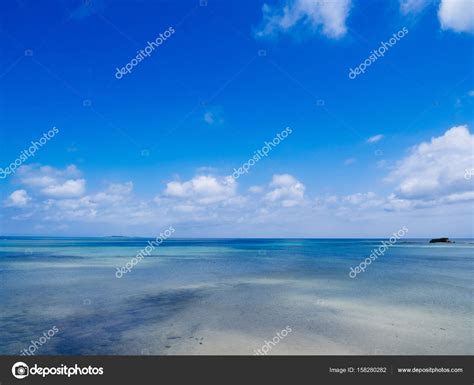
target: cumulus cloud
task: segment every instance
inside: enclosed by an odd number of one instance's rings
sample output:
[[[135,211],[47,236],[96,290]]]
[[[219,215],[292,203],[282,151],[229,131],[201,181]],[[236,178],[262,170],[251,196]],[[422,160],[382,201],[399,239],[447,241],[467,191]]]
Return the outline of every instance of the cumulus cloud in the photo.
[[[72,179],[71,178],[80,176],[80,173],[76,166],[71,165],[62,170],[49,166],[43,166],[34,164],[21,166],[18,170],[17,175],[20,183],[46,196],[58,198],[77,197],[84,194],[86,181],[80,178]]]
[[[108,186],[107,191],[108,193],[116,195],[125,195],[130,194],[133,189],[133,184],[130,180],[129,182],[123,183],[122,184],[118,183],[113,183]]]
[[[338,215],[342,215],[350,218],[356,212],[367,212],[380,213],[381,210],[386,212],[401,211],[409,212],[414,210],[446,206],[456,204],[460,204],[474,200],[474,192],[472,188],[472,181],[465,177],[467,171],[473,169],[474,161],[474,136],[469,131],[466,125],[453,127],[440,136],[414,146],[409,151],[408,155],[397,162],[385,180],[394,185],[393,191],[387,195],[383,195],[372,192],[363,192],[340,196],[336,195],[316,198],[315,203],[315,208],[333,210]]]
[[[10,207],[25,207],[32,199],[28,194],[26,190],[21,189],[15,191],[11,193],[5,202],[5,206]]]
[[[3,204],[12,208],[12,221],[24,221],[53,230],[55,223],[87,231],[86,223],[96,226],[92,231],[115,231],[110,229],[122,228],[124,234],[131,234],[134,228],[142,228],[141,234],[146,234],[152,223],[153,227],[171,224],[195,231],[184,236],[204,236],[226,231],[225,235],[269,235],[290,236],[283,228],[308,229],[318,225],[313,217],[324,218],[326,232],[331,225],[336,234],[345,223],[356,222],[373,223],[375,229],[384,214],[388,224],[392,224],[391,218],[409,216],[413,219],[421,216],[414,211],[420,209],[429,209],[428,213],[459,213],[457,218],[465,221],[465,209],[474,198],[473,181],[464,178],[467,169],[473,169],[473,137],[466,126],[458,126],[447,130],[443,135],[413,146],[404,157],[395,163],[386,179],[390,184],[387,192],[373,191],[339,195],[333,192],[324,197],[307,197],[305,185],[294,176],[286,173],[272,175],[270,183],[250,186],[240,196],[236,180],[229,176],[219,176],[212,172],[212,168],[203,168],[188,180],[170,180],[154,200],[141,198],[134,195],[132,182],[112,183],[99,190],[78,195],[74,191],[82,189],[70,181],[84,180],[76,168],[57,169],[49,166],[29,166],[18,173],[16,182],[27,188],[14,191]],[[277,233],[266,232],[273,228]]]
[[[18,190],[9,197],[5,204],[12,207],[20,207],[29,209],[28,217],[35,215],[42,220],[51,221],[94,221],[110,223],[121,223],[125,220],[129,223],[134,223],[141,217],[147,216],[148,209],[141,200],[133,201],[131,197],[133,186],[132,182],[108,184],[104,190],[93,193],[87,194],[85,190],[86,180],[79,177],[83,174],[73,165],[60,169],[49,166],[34,164],[20,167],[17,173],[17,183],[27,187],[29,192],[35,199],[31,205],[26,204],[33,200],[25,190]],[[14,218],[24,218],[18,215]]]
[[[141,223],[146,217],[146,221],[150,220],[152,216],[150,211],[148,205],[141,200],[133,200],[132,192],[133,186],[132,182],[116,183],[109,184],[105,190],[75,198],[71,197],[58,197],[47,199],[38,209],[46,220],[59,221],[80,221],[119,224],[125,222],[131,225],[135,223]]]
[[[59,198],[78,197],[84,194],[85,190],[85,179],[77,179],[75,180],[67,180],[63,183],[59,183],[53,184],[42,189],[41,188],[41,192],[46,195],[52,197]]]
[[[100,203],[106,202],[112,204],[119,203],[121,202],[130,195],[133,189],[133,183],[130,181],[122,184],[116,183],[110,184],[105,191],[94,194],[87,197],[93,202],[102,202]]]
[[[474,8],[472,0],[442,0],[438,1],[424,0],[400,0],[400,9],[402,13],[406,15],[411,14],[418,14],[422,11],[429,5],[439,3],[438,14],[438,18],[442,29],[447,30],[452,30],[456,32],[467,32],[474,33]]]
[[[184,182],[176,181],[168,182],[164,194],[165,196],[175,198],[187,198],[201,204],[210,204],[224,201],[229,199],[235,197],[237,184],[235,180],[231,176],[221,177],[220,178],[210,175],[200,175],[194,177],[190,180]]]
[[[136,214],[142,211],[141,202],[134,202],[130,199],[133,186],[132,182],[116,183],[109,184],[105,190],[95,193],[76,198],[55,197],[56,199],[47,199],[41,209],[47,212],[47,219],[56,220],[95,220],[107,222],[110,221],[122,221],[124,218],[132,224]]]
[[[80,177],[81,174],[75,165],[69,165],[63,170],[48,166],[42,166],[38,164],[33,164],[31,165],[22,165],[18,170],[16,174],[22,184],[32,187],[47,187],[53,184],[57,184],[59,181],[74,177]]]
[[[256,32],[256,37],[265,37],[287,32],[294,29],[298,26],[309,29],[313,32],[320,30],[324,35],[330,38],[339,38],[345,35],[347,30],[346,25],[346,20],[349,14],[351,4],[351,0],[336,0],[332,1],[322,0],[287,0],[278,6],[273,7],[267,4],[262,5],[263,17],[262,26]]]
[[[472,0],[442,0],[438,11],[438,15],[442,29],[451,29],[457,32],[467,32],[474,33],[474,5]]]
[[[253,186],[249,187],[248,191],[254,194],[258,194],[264,192],[264,187],[255,185],[256,186]]]
[[[376,207],[381,205],[384,201],[373,192],[369,192],[367,193],[357,193],[344,196],[341,201],[344,203],[362,208]]]
[[[374,136],[368,138],[366,142],[370,144],[372,143],[376,143],[383,139],[384,137],[384,135],[382,134],[378,134]]]
[[[471,183],[464,178],[465,170],[473,168],[474,160],[474,136],[469,131],[467,125],[452,127],[441,136],[432,138],[430,142],[425,142],[413,147],[408,155],[397,163],[394,170],[387,176],[387,181],[398,184],[394,195],[400,199],[420,199],[429,200],[443,198],[448,201],[465,198],[464,193],[472,189]]]
[[[324,197],[317,197],[315,200],[315,207],[319,209],[323,208],[332,210],[339,215],[346,215],[350,216],[359,211],[374,209],[384,209],[387,203],[387,199],[373,192],[367,192],[359,193],[361,192],[347,195],[337,196],[339,195],[332,195]]]
[[[304,200],[305,186],[293,176],[289,174],[274,174],[270,186],[273,189],[264,195],[264,200],[274,203],[280,203],[284,207],[292,207],[303,203]]]

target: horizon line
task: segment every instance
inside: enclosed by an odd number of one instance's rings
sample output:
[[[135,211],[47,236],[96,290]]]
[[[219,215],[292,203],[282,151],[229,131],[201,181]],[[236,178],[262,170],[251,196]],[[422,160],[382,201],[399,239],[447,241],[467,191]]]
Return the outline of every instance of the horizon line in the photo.
[[[170,237],[164,240],[202,240],[204,239],[213,240],[246,239],[291,239],[298,240],[335,239],[346,239],[350,240],[365,239],[388,239],[391,237]],[[0,235],[0,238],[17,237],[55,238],[99,238],[134,239],[153,239],[158,238],[155,236],[127,236],[109,235],[105,236],[93,235],[83,235],[79,236],[75,235]],[[457,239],[470,239],[474,240],[474,237],[418,237],[408,238],[404,237],[403,240],[411,240],[420,239],[418,240],[445,238],[456,240]]]

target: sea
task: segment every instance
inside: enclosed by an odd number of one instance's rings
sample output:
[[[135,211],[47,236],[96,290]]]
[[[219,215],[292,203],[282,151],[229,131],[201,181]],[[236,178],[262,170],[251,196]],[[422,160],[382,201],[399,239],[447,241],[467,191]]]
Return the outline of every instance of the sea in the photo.
[[[428,239],[400,239],[353,277],[349,273],[382,245],[382,239],[168,239],[138,259],[136,255],[154,239],[119,237],[18,237],[2,236],[0,240],[0,355],[176,355],[227,354],[252,355],[285,328],[292,329],[290,333],[272,346],[268,354],[296,355],[357,354],[473,354],[473,303],[474,239],[456,239],[451,244],[430,244]]]

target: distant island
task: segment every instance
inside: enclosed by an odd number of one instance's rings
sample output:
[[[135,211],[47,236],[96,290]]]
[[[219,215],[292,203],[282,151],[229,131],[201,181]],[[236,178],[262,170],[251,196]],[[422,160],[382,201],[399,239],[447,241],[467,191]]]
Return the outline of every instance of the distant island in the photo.
[[[449,238],[445,237],[447,238],[438,238],[432,239],[428,242],[431,243],[454,243],[454,241],[449,240]]]

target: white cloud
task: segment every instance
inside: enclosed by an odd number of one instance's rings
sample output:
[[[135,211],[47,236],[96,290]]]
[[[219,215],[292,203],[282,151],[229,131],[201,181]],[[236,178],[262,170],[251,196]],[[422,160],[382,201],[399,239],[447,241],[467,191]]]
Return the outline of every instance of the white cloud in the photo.
[[[333,210],[337,214],[347,214],[351,215],[356,211],[381,208],[386,203],[386,199],[373,192],[369,192],[365,193],[358,193],[342,196],[332,195],[324,197],[319,197],[315,199],[316,208],[323,208]]]
[[[29,192],[35,199],[35,204],[25,205],[21,202],[32,200],[29,196],[17,195],[17,203],[15,207],[29,208],[30,212],[22,215],[15,215],[15,218],[22,219],[26,214],[30,217],[36,216],[39,221],[80,221],[118,224],[126,221],[131,224],[139,222],[146,217],[148,221],[151,213],[144,200],[132,201],[133,182],[109,184],[105,190],[85,195],[86,179],[77,177],[82,175],[74,165],[59,169],[49,166],[43,166],[35,164],[20,167],[17,173],[18,183],[29,187]],[[13,202],[9,198],[8,204],[13,207]]]
[[[469,32],[474,33],[474,3],[470,0],[442,0],[438,11],[438,15],[442,29],[451,29],[457,32]]]
[[[289,186],[293,185],[298,182],[295,177],[289,174],[274,174],[272,178],[271,186]]]
[[[387,178],[394,185],[385,193],[369,191],[337,196],[330,187],[326,196],[307,198],[305,185],[291,174],[274,174],[269,184],[251,186],[243,195],[239,195],[236,181],[229,176],[217,176],[213,172],[197,173],[191,179],[170,181],[154,201],[134,196],[132,182],[110,184],[99,191],[72,197],[68,181],[78,180],[79,171],[75,168],[61,170],[46,166],[24,169],[18,179],[19,184],[22,180],[31,187],[14,193],[3,203],[16,208],[7,225],[20,221],[19,233],[31,223],[31,228],[42,224],[42,231],[51,231],[58,224],[70,226],[70,233],[100,234],[151,235],[149,229],[172,224],[186,236],[379,236],[401,223],[417,221],[419,228],[426,234],[434,223],[430,216],[441,215],[446,218],[446,226],[457,231],[457,226],[466,234],[468,224],[469,206],[474,197],[471,181],[464,179],[465,170],[472,168],[473,139],[466,126],[459,126],[451,129],[441,136],[415,146],[395,165]],[[56,190],[45,195],[44,189],[52,189]]]
[[[32,187],[40,188],[48,186],[52,184],[57,184],[61,181],[71,178],[79,177],[82,175],[75,165],[69,165],[63,170],[48,166],[42,166],[38,164],[33,164],[31,165],[22,165],[16,174],[22,184]]]
[[[247,190],[250,192],[254,194],[258,194],[263,192],[264,190],[265,189],[261,186],[252,186]]]
[[[413,13],[416,14],[422,11],[427,5],[431,3],[431,0],[400,0],[400,9],[403,14],[409,14]]]
[[[403,199],[415,199],[430,200],[444,198],[450,201],[463,197],[463,193],[472,190],[472,185],[464,178],[465,170],[473,168],[474,160],[474,137],[465,125],[451,128],[439,137],[432,138],[430,142],[426,142],[415,146],[410,150],[410,154],[397,163],[394,170],[387,176],[387,181],[397,183],[396,197]]]
[[[395,191],[385,196],[376,194],[375,192],[357,193],[344,196],[333,196],[326,198],[316,198],[316,208],[334,210],[337,215],[350,218],[356,211],[380,215],[381,210],[388,212],[398,211],[411,212],[418,209],[437,208],[449,205],[466,203],[474,199],[474,191],[472,191],[472,181],[465,179],[466,170],[472,170],[474,163],[474,135],[470,134],[467,126],[457,126],[446,131],[442,136],[433,138],[428,142],[419,144],[409,149],[409,154],[396,163],[385,180],[394,184]]]
[[[355,207],[358,209],[364,209],[362,210],[373,208],[379,208],[384,204],[385,200],[383,197],[379,197],[376,193],[372,192],[366,193],[358,193],[352,194],[342,197],[341,201],[342,205],[347,205]]]
[[[333,204],[338,202],[338,197],[334,195],[332,195],[330,196],[325,199],[325,203],[329,204]]]
[[[46,175],[35,175],[34,174],[24,177],[20,177],[20,179],[21,183],[30,187],[46,187],[49,185],[56,183],[56,178]]]
[[[43,166],[36,164],[31,165],[25,165],[20,167],[17,173],[18,178],[20,183],[31,188],[32,192],[36,192],[54,198],[64,198],[77,197],[84,194],[86,181],[81,178],[75,178],[81,175],[76,166],[72,165],[68,166],[64,169],[59,169],[49,166]]]
[[[287,0],[281,5],[274,8],[265,3],[262,8],[263,14],[263,20],[261,28],[256,33],[256,37],[262,37],[275,35],[281,32],[287,32],[299,26],[311,29],[313,32],[321,29],[323,34],[330,38],[339,38],[345,35],[347,30],[346,26],[346,22],[351,6],[351,0]]]
[[[15,191],[9,195],[9,196],[5,202],[5,206],[10,207],[25,207],[32,199],[28,194],[26,190],[21,189]]]
[[[199,175],[206,174],[214,174],[218,172],[218,170],[216,167],[208,166],[201,166],[196,169],[196,174],[201,174]]]
[[[273,189],[265,195],[264,200],[274,203],[280,203],[284,207],[292,207],[303,203],[304,201],[305,186],[290,174],[277,174],[273,176],[272,181],[270,185]]]
[[[68,177],[79,177],[81,174],[75,165],[69,165],[63,170],[55,168],[51,166],[42,166],[39,164],[32,164],[30,165],[22,165],[18,170],[16,174],[24,184],[30,184],[34,186],[43,186],[44,188],[44,183],[48,184],[51,179],[54,179]],[[45,178],[43,183],[41,178]]]
[[[395,194],[391,194],[387,197],[383,206],[384,210],[389,211],[411,211],[419,209],[424,209],[428,208],[435,209],[454,204],[461,204],[466,202],[468,203],[474,200],[474,191],[468,191],[460,193],[454,193],[431,199],[407,199],[401,198]],[[472,209],[472,205],[467,207],[470,213]]]
[[[74,180],[67,180],[63,183],[53,184],[40,190],[42,193],[48,196],[56,198],[61,198],[78,197],[84,194],[85,190],[85,179],[78,179]]]
[[[57,196],[43,201],[43,203],[38,209],[43,212],[43,218],[50,221],[81,221],[103,223],[120,224],[127,223],[131,225],[138,223],[148,222],[152,220],[153,214],[145,201],[138,199],[134,201],[132,194],[133,186],[132,182],[109,184],[105,190],[92,194],[76,197]]]
[[[174,198],[187,198],[195,201],[201,204],[210,204],[224,201],[234,197],[236,193],[237,182],[230,176],[223,177],[219,178],[211,175],[201,175],[195,177],[188,181],[182,182],[176,181],[168,182],[164,194],[166,196]]]
[[[378,135],[373,136],[369,138],[368,138],[366,142],[369,143],[376,143],[383,139],[384,137],[384,135],[380,134],[376,134]]]
[[[354,158],[347,158],[349,159],[345,159],[343,163],[347,166],[355,163],[356,161],[356,159]]]
[[[133,188],[133,183],[130,181],[122,184],[118,183],[114,184],[110,184],[107,189],[107,193],[108,192],[115,195],[125,195],[130,194]]]
[[[470,90],[469,92],[468,90],[468,96],[474,96],[474,90]]]
[[[437,4],[439,3],[438,14],[438,18],[442,29],[446,30],[450,29],[457,32],[469,32],[474,33],[474,5],[472,0],[400,0],[400,9],[402,13],[406,15],[411,14],[416,15],[423,11],[428,5]]]
[[[133,189],[133,183],[130,181],[122,184],[118,183],[114,184],[110,184],[106,190],[106,191],[102,192],[89,196],[89,198],[92,202],[96,202],[114,204],[122,202],[130,195]]]
[[[177,204],[173,206],[173,209],[178,212],[185,213],[192,213],[198,211],[202,209],[203,208],[192,204]]]

